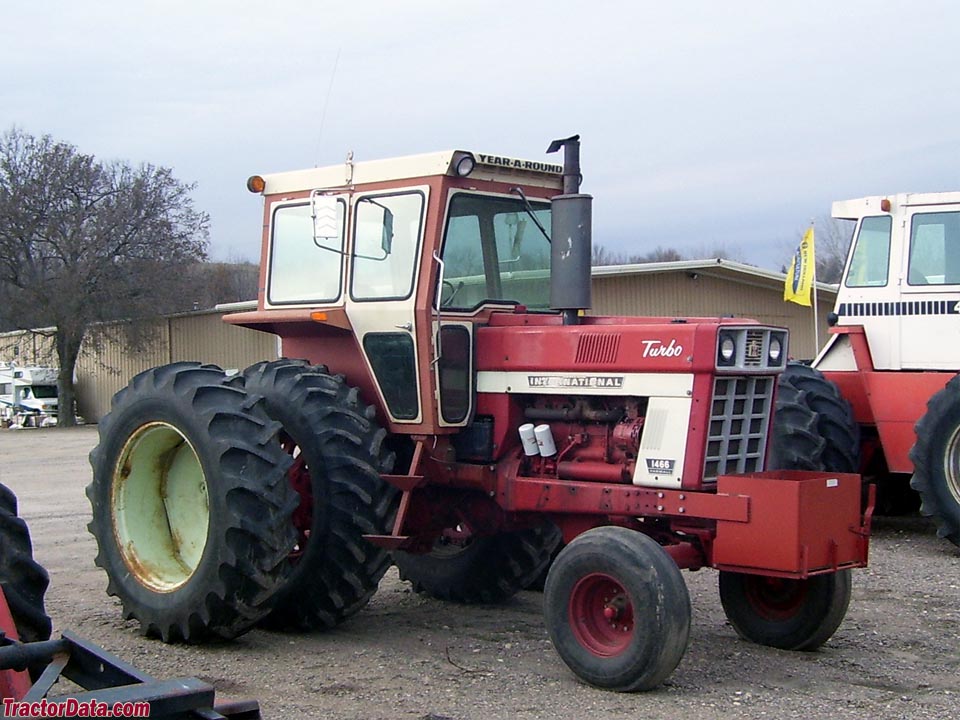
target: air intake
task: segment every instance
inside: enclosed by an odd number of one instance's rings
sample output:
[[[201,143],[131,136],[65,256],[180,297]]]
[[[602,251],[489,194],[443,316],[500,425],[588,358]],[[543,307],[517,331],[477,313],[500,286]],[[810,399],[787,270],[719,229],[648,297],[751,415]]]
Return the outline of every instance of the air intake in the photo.
[[[579,339],[575,360],[575,364],[614,364],[617,360],[621,336],[613,333],[584,333]]]

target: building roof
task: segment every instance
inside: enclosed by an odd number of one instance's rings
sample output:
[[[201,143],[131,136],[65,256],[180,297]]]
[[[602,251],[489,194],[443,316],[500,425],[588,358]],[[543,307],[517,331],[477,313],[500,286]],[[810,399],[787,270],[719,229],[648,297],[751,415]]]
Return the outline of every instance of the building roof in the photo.
[[[727,280],[773,288],[783,286],[787,277],[784,273],[720,258],[707,259],[597,266],[592,268],[592,277],[635,275],[680,272],[716,277]],[[817,282],[817,287],[820,292],[837,293],[838,285]]]

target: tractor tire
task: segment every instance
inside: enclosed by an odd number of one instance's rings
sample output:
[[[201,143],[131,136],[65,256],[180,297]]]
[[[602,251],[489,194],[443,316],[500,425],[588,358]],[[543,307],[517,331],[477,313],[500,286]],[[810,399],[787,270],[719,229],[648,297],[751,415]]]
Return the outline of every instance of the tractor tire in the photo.
[[[828,574],[813,576],[803,580],[786,579],[724,571],[719,572],[719,587],[721,604],[729,621],[741,638],[762,645],[788,650],[814,650],[827,641],[839,627],[846,613],[851,595],[851,574],[849,569]]]
[[[549,571],[556,558],[566,545],[563,541],[561,536],[561,539],[553,550],[547,563],[536,577],[527,585],[522,589],[538,592],[543,592]]]
[[[330,375],[323,366],[311,366],[304,361],[281,360],[258,363],[243,372],[245,389],[264,397],[267,414],[282,425],[280,443],[294,461],[287,474],[291,486],[298,492],[300,505],[293,516],[299,539],[290,560],[294,569],[278,593],[275,608],[262,625],[283,630],[308,630],[333,627],[350,617],[367,604],[391,562],[388,553],[364,540],[364,534],[388,534],[399,492],[380,478],[380,474],[392,471],[395,455],[385,448],[386,432],[376,424],[374,407],[362,404],[357,390],[346,385],[341,376]]]
[[[194,643],[214,638],[231,639],[248,630],[272,609],[272,600],[290,571],[288,556],[296,540],[290,517],[298,502],[285,477],[291,462],[278,443],[279,425],[267,417],[260,398],[246,394],[237,378],[228,379],[218,367],[193,363],[176,363],[142,372],[113,398],[111,410],[99,423],[99,443],[90,454],[94,478],[86,490],[94,514],[88,527],[100,549],[94,562],[108,573],[108,594],[120,597],[125,618],[138,620],[145,635]]]
[[[932,517],[936,523],[938,536],[960,546],[960,374],[951,379],[944,388],[929,399],[926,412],[915,425],[917,440],[910,452],[910,458],[914,466],[914,473],[909,485],[920,494],[922,504],[920,510],[923,515]]]
[[[774,469],[819,470],[854,473],[859,471],[860,436],[859,427],[853,417],[852,408],[836,387],[817,370],[801,363],[791,362],[779,378],[769,468]]]
[[[51,621],[44,608],[44,595],[49,583],[48,573],[33,559],[32,546],[27,525],[17,514],[17,501],[15,495],[6,486],[0,485],[0,584],[20,640],[24,642],[32,642],[48,640],[51,634]]]
[[[534,583],[551,561],[553,551],[560,543],[562,536],[558,528],[549,522],[537,527],[471,538],[462,544],[441,539],[428,554],[414,554],[400,551],[394,552],[393,557],[402,579],[410,581],[415,591],[443,600],[467,604],[491,604],[503,601]]]
[[[661,684],[679,664],[689,641],[691,607],[688,592],[677,564],[657,543],[642,533],[620,527],[611,526],[593,529],[578,536],[560,553],[550,570],[544,592],[545,623],[553,644],[562,659],[579,678],[596,687],[626,692],[652,689]]]
[[[823,455],[824,466],[831,471],[857,473],[860,467],[860,429],[854,418],[852,406],[841,394],[837,386],[816,369],[801,363],[790,362],[780,378],[780,385],[789,384],[806,394],[805,401],[812,410],[818,414],[817,425],[818,431],[826,442]]]

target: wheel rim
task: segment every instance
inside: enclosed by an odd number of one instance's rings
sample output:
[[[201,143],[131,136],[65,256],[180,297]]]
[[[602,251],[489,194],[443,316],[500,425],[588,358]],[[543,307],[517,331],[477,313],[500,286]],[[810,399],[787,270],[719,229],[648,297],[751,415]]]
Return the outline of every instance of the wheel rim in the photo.
[[[807,599],[809,588],[809,581],[760,576],[750,576],[745,579],[745,596],[748,602],[758,616],[764,619],[774,621],[784,620],[794,617],[804,605]]]
[[[960,503],[960,426],[952,434],[949,439],[944,454],[944,466],[946,483],[953,497],[955,502]]]
[[[158,421],[141,426],[129,437],[122,450],[112,478],[111,503],[114,535],[123,560],[133,576],[142,584],[156,592],[171,592],[185,584],[196,572],[206,546],[209,523],[208,487],[201,463],[195,449],[180,431],[170,424]]]
[[[633,607],[628,593],[616,579],[603,573],[594,573],[583,577],[575,585],[570,595],[569,606],[570,625],[577,641],[592,654],[601,657],[612,657],[625,651],[633,639],[634,625]]]
[[[435,541],[430,554],[437,558],[450,558],[455,557],[466,551],[474,541],[475,537],[473,533],[466,525],[459,524],[454,527],[445,529],[441,535]]]
[[[312,529],[313,521],[313,501],[311,477],[309,468],[298,444],[287,433],[281,433],[281,448],[295,459],[287,474],[288,479],[292,487],[299,497],[300,503],[291,518],[298,535],[297,543],[288,557],[295,562],[299,560],[306,550]]]

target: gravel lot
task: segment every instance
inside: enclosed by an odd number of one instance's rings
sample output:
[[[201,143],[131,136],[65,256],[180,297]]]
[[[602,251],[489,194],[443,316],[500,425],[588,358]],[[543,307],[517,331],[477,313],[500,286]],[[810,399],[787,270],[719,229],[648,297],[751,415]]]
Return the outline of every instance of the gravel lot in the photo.
[[[47,604],[56,631],[72,629],[157,677],[195,676],[215,684],[220,698],[257,697],[266,718],[313,718],[490,720],[496,718],[716,718],[960,718],[960,552],[918,519],[877,521],[873,540],[871,567],[854,574],[854,597],[845,622],[829,643],[815,653],[792,653],[742,643],[724,619],[712,570],[686,574],[694,610],[690,648],[666,686],[651,693],[628,695],[597,691],[578,682],[554,653],[542,624],[539,593],[524,592],[501,607],[457,607],[415,595],[391,570],[368,609],[334,632],[296,636],[255,630],[234,642],[202,647],[167,645],[138,636],[135,624],[120,620],[119,602],[105,595],[106,576],[94,566],[95,543],[86,530],[89,508],[83,491],[91,476],[86,455],[96,442],[96,428],[0,431],[0,480],[19,494],[21,514],[30,524],[36,557],[51,573]]]

